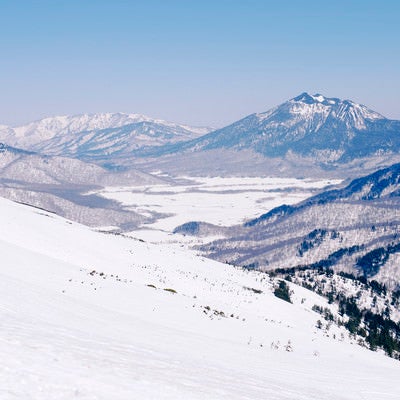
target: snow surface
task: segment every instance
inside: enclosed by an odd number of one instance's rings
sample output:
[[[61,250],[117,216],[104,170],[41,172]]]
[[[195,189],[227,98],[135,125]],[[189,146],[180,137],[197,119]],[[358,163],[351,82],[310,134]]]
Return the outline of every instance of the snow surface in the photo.
[[[326,305],[324,299],[302,288],[292,285],[294,305],[275,298],[271,292],[273,282],[265,275],[241,270],[163,245],[154,245],[116,235],[98,233],[86,227],[37,209],[0,199],[0,249],[2,260],[0,272],[0,354],[0,398],[5,399],[163,399],[296,399],[313,400],[364,399],[383,400],[398,399],[400,393],[399,362],[352,344],[349,338],[340,338],[340,329],[327,333],[315,328],[319,315],[310,310],[313,304]],[[284,346],[290,339],[293,352],[285,351]],[[252,288],[263,291],[256,294]]]
[[[200,221],[222,226],[235,225],[260,215],[283,203],[292,204],[303,200],[308,197],[316,190],[331,185],[340,183],[340,180],[321,180],[286,178],[277,178],[233,177],[229,178],[221,177],[189,177],[183,176],[176,179],[184,181],[180,185],[164,183],[159,185],[128,187],[108,187],[95,193],[104,197],[118,201],[138,213],[157,212],[170,215],[168,217],[160,219],[154,223],[145,225],[148,228],[171,232],[179,225],[191,221]]]

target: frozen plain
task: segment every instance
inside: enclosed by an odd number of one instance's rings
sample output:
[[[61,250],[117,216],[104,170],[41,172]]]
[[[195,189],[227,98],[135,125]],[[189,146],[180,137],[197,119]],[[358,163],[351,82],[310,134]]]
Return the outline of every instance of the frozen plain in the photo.
[[[180,235],[171,235],[174,229],[181,224],[191,221],[200,221],[220,226],[230,226],[242,223],[246,220],[256,217],[284,203],[291,204],[299,202],[312,195],[315,191],[331,185],[339,184],[342,180],[334,179],[309,179],[258,177],[194,177],[182,176],[177,178],[175,183],[168,183],[156,185],[144,185],[128,187],[105,187],[102,191],[91,192],[109,199],[118,201],[125,207],[139,214],[146,215],[153,212],[165,216],[150,224],[143,224],[140,229],[130,233],[135,237],[155,242],[171,243],[178,241],[187,243],[193,240],[185,238]]]
[[[43,211],[0,199],[0,214],[3,228],[0,232],[0,247],[2,256],[0,317],[1,328],[0,398],[5,399],[250,399],[351,399],[398,400],[400,390],[398,361],[357,346],[338,327],[326,332],[315,328],[319,315],[310,310],[314,304],[328,306],[325,300],[302,288],[291,285],[293,305],[272,296],[273,282],[266,276],[233,268],[166,245],[155,245],[116,235],[101,233]],[[290,339],[292,352],[284,350]]]

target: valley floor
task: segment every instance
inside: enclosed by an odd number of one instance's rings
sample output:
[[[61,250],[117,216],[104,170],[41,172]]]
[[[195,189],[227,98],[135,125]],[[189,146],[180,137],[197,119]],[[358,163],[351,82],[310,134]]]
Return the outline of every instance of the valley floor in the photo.
[[[120,202],[123,207],[145,216],[159,214],[158,218],[154,223],[141,225],[140,229],[133,231],[132,236],[155,242],[172,242],[176,240],[171,235],[175,227],[190,221],[200,221],[220,226],[229,226],[242,223],[246,220],[256,217],[282,204],[293,204],[301,201],[327,186],[338,184],[342,181],[335,179],[316,180],[312,179],[237,177],[228,178],[218,177],[183,177],[176,178],[176,184],[170,183],[156,185],[125,187],[108,187],[94,193],[103,197]],[[179,235],[179,242],[190,242],[193,238],[185,238]]]

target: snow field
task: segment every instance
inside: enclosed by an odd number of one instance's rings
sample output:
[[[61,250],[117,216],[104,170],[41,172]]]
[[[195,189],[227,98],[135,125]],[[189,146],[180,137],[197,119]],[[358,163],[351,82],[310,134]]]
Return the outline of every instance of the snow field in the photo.
[[[0,232],[0,250],[2,255],[0,318],[2,328],[0,338],[0,398],[7,399],[178,399],[396,399],[400,389],[397,378],[399,371],[398,362],[350,344],[329,338],[315,328],[316,320],[321,317],[310,310],[313,304],[324,304],[325,300],[299,287],[292,286],[294,305],[273,297],[272,283],[265,275],[240,270],[164,245],[153,245],[115,235],[102,234],[48,213],[0,199],[0,212],[3,228]],[[293,352],[284,351],[288,340],[292,342]],[[272,349],[270,344],[279,342],[279,349]]]
[[[308,197],[316,190],[332,184],[339,184],[340,180],[318,180],[286,178],[260,178],[244,177],[240,178],[200,177],[193,178],[180,177],[187,182],[177,185],[158,185],[134,187],[108,187],[96,193],[107,198],[119,201],[125,206],[141,214],[152,212],[168,214],[167,217],[158,219],[155,223],[146,225],[145,228],[171,232],[177,226],[189,221],[201,221],[223,226],[227,226],[241,223],[246,220],[260,215],[281,204],[294,204]]]

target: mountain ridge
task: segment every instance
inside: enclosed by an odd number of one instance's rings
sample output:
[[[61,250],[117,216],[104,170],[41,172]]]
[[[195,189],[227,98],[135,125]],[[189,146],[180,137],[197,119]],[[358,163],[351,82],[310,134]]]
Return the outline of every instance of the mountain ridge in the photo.
[[[172,146],[171,151],[176,152],[187,150],[191,151],[208,150],[219,148],[229,148],[238,150],[251,148],[256,152],[268,157],[284,157],[290,151],[303,156],[312,156],[321,162],[344,161],[351,158],[350,150],[354,156],[372,155],[384,151],[389,151],[390,147],[384,140],[380,140],[376,133],[387,131],[393,141],[392,134],[399,133],[396,138],[396,147],[400,150],[400,121],[390,120],[364,106],[351,101],[325,97],[321,95],[310,95],[305,92],[300,95],[291,99],[268,111],[260,113],[254,113],[226,127],[214,131],[199,138]],[[375,147],[367,149],[358,142],[367,135],[374,135]],[[374,145],[370,140],[368,145]]]
[[[110,171],[98,165],[77,159],[57,156],[50,156],[20,149],[0,143],[0,195],[9,199],[33,205],[92,226],[113,226],[115,230],[122,226],[127,227],[134,227],[146,220],[153,221],[152,214],[145,218],[132,210],[125,209],[119,203],[110,201],[90,193],[93,189],[103,186],[140,184],[138,185],[150,185],[164,182],[164,179],[133,169],[126,171]]]
[[[0,139],[10,145],[45,154],[73,157],[109,168],[142,168],[149,172],[162,169],[175,175],[183,170],[200,174],[212,174],[217,164],[220,173],[265,173],[266,170],[277,176],[290,175],[302,176],[335,174],[342,177],[357,174],[361,171],[371,171],[400,161],[400,121],[389,119],[365,106],[352,101],[305,92],[265,112],[251,114],[225,127],[214,130],[210,128],[194,128],[147,117],[137,114],[109,113],[50,118],[37,121],[22,127],[0,129]]]
[[[161,145],[167,143],[190,139],[209,132],[212,128],[200,127],[193,127],[186,125],[174,123],[137,114],[115,113],[98,113],[96,114],[81,114],[70,116],[66,115],[45,118],[23,125],[12,128],[6,126],[0,127],[0,139],[10,145],[50,155],[75,157],[88,161],[95,161],[100,157],[108,159],[113,155],[119,156],[120,154],[127,155],[142,146]]]
[[[321,177],[333,176],[343,178],[352,177],[400,162],[400,121],[388,119],[364,105],[334,97],[326,97],[320,94],[311,95],[305,92],[265,112],[251,114],[227,126],[191,140],[157,147],[143,148],[135,151],[135,164],[149,171],[163,169],[175,175],[184,168],[196,174],[214,174],[215,164],[223,174],[245,174],[253,176],[267,173],[272,176]]]
[[[400,227],[400,163],[352,181],[346,187],[326,191],[309,198],[295,205],[282,205],[273,209],[257,218],[247,221],[244,225],[224,229],[225,238],[202,246],[203,253],[215,259],[242,266],[248,266],[267,271],[278,269],[330,267],[337,272],[342,271],[375,279],[393,289],[400,288],[400,241],[399,237]]]

